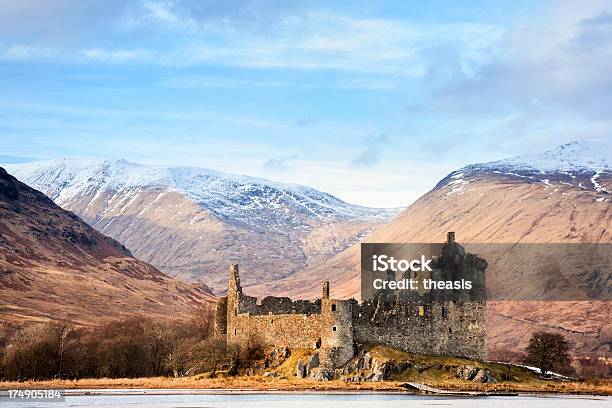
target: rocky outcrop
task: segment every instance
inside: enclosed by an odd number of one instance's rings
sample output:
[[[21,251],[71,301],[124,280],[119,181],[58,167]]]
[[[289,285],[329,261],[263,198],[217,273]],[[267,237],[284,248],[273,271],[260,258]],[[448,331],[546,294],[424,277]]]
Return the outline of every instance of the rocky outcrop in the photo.
[[[524,367],[461,358],[434,356],[406,353],[396,349],[366,346],[359,346],[355,357],[342,366],[334,368],[326,358],[327,349],[315,350],[309,349],[292,350],[281,348],[269,350],[259,367],[251,366],[255,372],[267,377],[271,376],[287,379],[288,377],[318,381],[340,380],[346,382],[378,382],[389,381],[427,384],[431,381],[439,382],[460,380],[472,383],[487,384],[510,381],[518,382],[536,378],[532,371]],[[285,359],[293,354],[292,358],[284,360],[276,369],[264,364],[264,360],[269,362],[272,356],[278,355]]]
[[[316,381],[329,381],[334,379],[335,375],[335,371],[325,367],[312,368],[310,377]]]
[[[271,351],[266,355],[265,362],[265,366],[271,368],[280,366],[291,354],[290,350],[286,346],[281,348],[276,348]]]
[[[399,374],[412,367],[411,363],[407,361],[397,361],[390,359],[381,359],[373,357],[371,353],[362,350],[358,357],[350,361],[342,369],[336,370],[337,376],[347,382],[356,382],[371,381],[378,382],[387,380],[393,374]]]
[[[309,358],[306,364],[306,375],[309,376],[313,369],[319,367],[319,353],[316,353],[309,357]]]
[[[306,376],[306,365],[302,359],[299,359],[296,366],[296,376],[299,378],[305,378]]]
[[[496,383],[497,381],[491,374],[488,369],[479,368],[474,366],[468,365],[463,365],[456,368],[456,377],[463,380],[484,383]]]
[[[370,352],[366,352],[359,360],[359,370],[369,370],[371,367],[372,360],[372,356]]]

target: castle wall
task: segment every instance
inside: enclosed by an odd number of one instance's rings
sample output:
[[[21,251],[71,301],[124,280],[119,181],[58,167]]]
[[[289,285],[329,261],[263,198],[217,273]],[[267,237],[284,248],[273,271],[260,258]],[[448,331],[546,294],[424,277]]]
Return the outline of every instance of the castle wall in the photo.
[[[299,300],[293,301],[287,297],[276,297],[270,296],[263,298],[258,305],[257,298],[241,294],[240,299],[240,312],[252,315],[263,315],[274,314],[278,315],[285,314],[321,314],[321,300],[312,301],[304,300]]]
[[[248,342],[257,342],[263,345],[278,346],[286,346],[292,348],[314,348],[321,336],[322,329],[322,319],[320,314],[313,314],[309,315],[301,314],[285,314],[277,315],[273,314],[265,315],[250,315],[246,313],[235,317],[233,326],[228,327],[227,340],[231,343],[239,343],[244,344]]]
[[[354,308],[353,313],[354,337],[355,343],[380,344],[410,352],[418,353],[468,357],[478,359],[486,359],[486,308],[483,302],[438,302],[427,304],[414,303],[396,304],[386,308],[377,308],[375,302],[365,303]]]
[[[228,343],[243,344],[255,342],[263,345],[282,346],[301,348],[313,347],[320,342],[322,327],[321,300],[312,302],[303,300],[293,301],[286,297],[265,297],[259,305],[256,297],[248,296],[242,293],[237,265],[232,265],[230,272],[230,281],[225,312],[227,316],[225,320],[226,328],[225,332]],[[218,313],[223,313],[222,306]]]

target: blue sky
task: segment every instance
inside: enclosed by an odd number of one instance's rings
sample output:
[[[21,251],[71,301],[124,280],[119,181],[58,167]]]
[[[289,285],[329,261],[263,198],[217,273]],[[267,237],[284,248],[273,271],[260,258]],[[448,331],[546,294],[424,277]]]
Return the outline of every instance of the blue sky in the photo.
[[[573,140],[610,138],[612,95],[612,1],[463,1],[339,1],[157,1],[70,1],[0,0],[0,162],[63,157],[122,158],[141,163],[197,166],[309,185],[332,193],[348,201],[371,206],[404,206],[416,199],[449,172],[464,165],[549,148]]]

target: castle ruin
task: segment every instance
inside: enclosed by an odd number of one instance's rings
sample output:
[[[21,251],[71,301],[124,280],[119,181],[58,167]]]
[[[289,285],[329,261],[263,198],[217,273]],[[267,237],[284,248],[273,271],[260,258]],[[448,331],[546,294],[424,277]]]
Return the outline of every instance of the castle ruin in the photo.
[[[403,297],[396,293],[380,293],[372,299],[358,303],[355,299],[345,300],[331,299],[329,293],[329,282],[324,282],[321,298],[313,301],[305,300],[292,301],[289,297],[264,297],[258,305],[257,298],[244,294],[240,282],[238,265],[231,265],[228,295],[220,299],[217,306],[215,330],[218,335],[224,336],[229,344],[245,344],[255,340],[266,346],[297,348],[318,348],[322,364],[332,369],[343,365],[354,356],[356,345],[367,344],[382,345],[413,353],[464,357],[482,360],[486,359],[486,303],[484,298],[449,299],[419,295]],[[475,255],[466,253],[462,246],[454,242],[454,233],[449,233],[441,255],[436,261],[436,267],[442,271],[458,269],[471,271],[473,276],[485,275],[486,262]]]

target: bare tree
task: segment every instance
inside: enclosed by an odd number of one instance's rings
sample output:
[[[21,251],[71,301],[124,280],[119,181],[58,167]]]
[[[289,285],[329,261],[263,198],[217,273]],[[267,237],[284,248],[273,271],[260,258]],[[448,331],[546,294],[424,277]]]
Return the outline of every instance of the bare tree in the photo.
[[[215,311],[209,303],[203,303],[196,309],[193,315],[192,322],[196,332],[196,334],[199,338],[204,339],[209,337],[213,334],[215,318]]]
[[[537,332],[532,335],[526,351],[527,353],[526,362],[535,366],[540,369],[540,376],[543,377],[549,372],[554,369],[559,369],[569,365],[570,360],[569,353],[570,346],[563,336],[559,334],[544,332]]]
[[[59,378],[63,378],[64,360],[64,355],[66,347],[66,342],[69,335],[73,330],[73,326],[68,323],[64,322],[57,322],[53,324],[53,328],[55,339],[57,346],[57,354],[56,352],[58,369],[57,375]]]
[[[166,366],[168,355],[173,351],[173,345],[172,332],[168,324],[157,322],[146,322],[144,329],[144,341],[149,355],[152,375],[158,376],[164,373]]]

